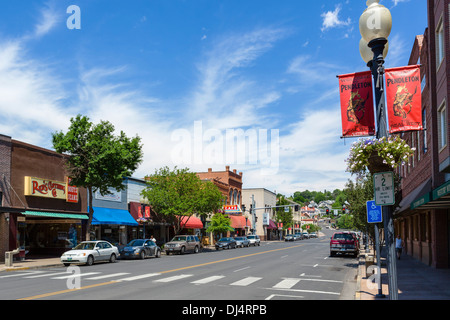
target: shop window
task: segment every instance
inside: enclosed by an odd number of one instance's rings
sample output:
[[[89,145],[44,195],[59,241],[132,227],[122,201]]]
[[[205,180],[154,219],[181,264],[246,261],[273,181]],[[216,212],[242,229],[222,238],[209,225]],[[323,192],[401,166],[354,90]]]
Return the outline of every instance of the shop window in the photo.
[[[441,151],[447,144],[447,124],[446,109],[446,105],[445,100],[438,109],[438,141],[439,151]]]

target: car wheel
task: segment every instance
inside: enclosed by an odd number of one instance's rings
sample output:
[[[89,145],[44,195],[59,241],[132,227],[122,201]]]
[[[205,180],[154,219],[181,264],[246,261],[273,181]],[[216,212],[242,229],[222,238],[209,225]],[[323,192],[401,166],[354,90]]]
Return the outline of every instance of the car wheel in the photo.
[[[113,253],[110,258],[109,260],[111,263],[115,263],[116,261],[116,255]]]
[[[185,246],[181,247],[180,251],[180,255],[183,255],[185,252],[185,247],[183,247]]]
[[[143,260],[145,259],[145,253],[146,252],[142,251],[140,253],[140,259]]]
[[[195,246],[194,251],[194,253],[198,253],[199,251],[199,247],[197,246]]]
[[[156,258],[160,258],[161,256],[161,251],[160,250],[156,250],[155,256]]]
[[[94,262],[94,257],[91,255],[89,255],[87,259],[86,264],[88,266],[92,266]]]
[[[170,251],[166,251],[166,255],[169,256],[170,255]]]
[[[68,267],[69,265],[70,267],[70,263],[64,263],[64,266]]]

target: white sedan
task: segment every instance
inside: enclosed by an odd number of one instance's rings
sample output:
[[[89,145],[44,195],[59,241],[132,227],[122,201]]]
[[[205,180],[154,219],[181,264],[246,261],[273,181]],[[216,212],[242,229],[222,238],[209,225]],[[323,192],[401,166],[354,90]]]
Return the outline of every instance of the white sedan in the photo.
[[[100,241],[86,241],[82,242],[75,247],[73,249],[62,254],[61,258],[61,262],[66,266],[68,266],[72,263],[84,263],[89,266],[98,261],[106,261],[115,262],[119,254],[118,248],[112,245],[108,242],[99,240]]]

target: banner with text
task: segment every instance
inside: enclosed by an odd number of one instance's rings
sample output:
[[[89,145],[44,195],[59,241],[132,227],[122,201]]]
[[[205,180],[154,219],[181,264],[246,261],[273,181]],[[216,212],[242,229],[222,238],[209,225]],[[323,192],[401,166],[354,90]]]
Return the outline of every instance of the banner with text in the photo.
[[[343,137],[349,137],[375,135],[375,125],[372,86],[372,76],[370,71],[366,72],[364,72],[342,75],[338,76],[339,80],[340,99],[341,105],[342,129],[342,133]]]
[[[423,130],[422,121],[421,81],[419,65],[414,65],[402,67],[385,69],[386,87],[386,98],[388,113],[389,131],[392,133],[415,130]]]

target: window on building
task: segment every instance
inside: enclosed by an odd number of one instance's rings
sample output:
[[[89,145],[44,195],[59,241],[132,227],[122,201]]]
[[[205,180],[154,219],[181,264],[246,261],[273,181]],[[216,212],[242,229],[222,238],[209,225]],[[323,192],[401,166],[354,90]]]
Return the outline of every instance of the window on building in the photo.
[[[445,100],[438,109],[438,142],[439,150],[442,150],[447,144],[447,124],[446,109],[446,105]]]
[[[426,154],[427,152],[427,122],[426,118],[427,114],[426,112],[426,108],[424,108],[422,113],[423,131],[423,140],[422,138],[423,144],[423,153]]]
[[[444,39],[444,32],[443,19],[441,18],[436,29],[436,61],[437,67],[438,69],[441,64],[443,60],[445,52]]]

